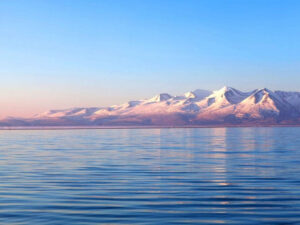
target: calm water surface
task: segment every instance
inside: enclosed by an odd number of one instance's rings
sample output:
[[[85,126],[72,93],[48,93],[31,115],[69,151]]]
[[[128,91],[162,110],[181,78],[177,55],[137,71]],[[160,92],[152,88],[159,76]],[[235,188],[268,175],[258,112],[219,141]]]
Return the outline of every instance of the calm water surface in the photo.
[[[7,224],[169,224],[300,224],[300,128],[213,128],[211,129],[143,129],[99,130],[54,130],[32,131],[0,131],[0,224]]]

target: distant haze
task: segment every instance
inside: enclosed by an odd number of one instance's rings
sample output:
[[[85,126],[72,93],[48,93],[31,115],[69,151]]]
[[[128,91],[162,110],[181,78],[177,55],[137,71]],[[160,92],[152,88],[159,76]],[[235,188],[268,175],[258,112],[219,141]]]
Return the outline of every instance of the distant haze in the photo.
[[[236,87],[244,91],[267,87],[274,90],[300,91],[300,13],[300,1],[292,0],[281,1],[259,0],[246,1],[192,0],[185,1],[169,0],[140,1],[136,0],[91,0],[87,1],[55,0],[31,0],[21,1],[1,0],[0,5],[0,117],[13,116],[28,117],[49,109],[60,109],[74,107],[97,107],[123,103],[132,100],[148,98],[162,92],[178,95],[194,89],[216,90],[225,85]]]

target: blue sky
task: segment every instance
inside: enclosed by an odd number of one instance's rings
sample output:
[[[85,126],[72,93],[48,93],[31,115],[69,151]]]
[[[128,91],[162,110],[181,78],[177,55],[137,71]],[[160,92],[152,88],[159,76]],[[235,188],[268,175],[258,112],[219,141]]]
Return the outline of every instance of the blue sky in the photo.
[[[54,108],[66,108],[76,106],[98,106],[122,103],[132,99],[149,97],[161,92],[168,92],[172,94],[180,94],[197,88],[214,90],[226,85],[246,90],[262,87],[267,87],[271,89],[296,90],[300,91],[300,1],[282,0],[140,0],[42,0],[0,0],[0,83],[1,93],[0,98],[1,116],[14,115],[26,115]]]

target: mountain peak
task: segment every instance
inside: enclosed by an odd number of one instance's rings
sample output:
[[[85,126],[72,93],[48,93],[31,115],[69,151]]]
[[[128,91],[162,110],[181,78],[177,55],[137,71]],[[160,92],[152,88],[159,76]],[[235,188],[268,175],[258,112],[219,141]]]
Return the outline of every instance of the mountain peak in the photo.
[[[231,92],[237,94],[241,94],[242,92],[234,88],[227,86],[225,86],[220,89],[213,92],[213,93],[218,95],[222,95],[226,93]]]
[[[234,88],[227,86],[225,86],[223,87],[217,91],[220,92],[218,91],[222,92],[228,92],[226,91],[236,90]]]
[[[267,88],[260,88],[262,89],[258,89],[257,92],[271,93],[274,93],[272,91]]]
[[[187,98],[196,98],[197,97],[195,93],[191,91],[186,93],[183,95]]]
[[[224,87],[216,91],[215,90],[211,96],[212,97],[215,99],[215,102],[222,102],[222,105],[232,104],[236,104],[242,101],[248,94],[240,91],[231,87],[225,86]]]
[[[162,93],[160,94],[159,94],[148,100],[151,102],[159,102],[166,101],[171,98],[173,97],[167,93]]]

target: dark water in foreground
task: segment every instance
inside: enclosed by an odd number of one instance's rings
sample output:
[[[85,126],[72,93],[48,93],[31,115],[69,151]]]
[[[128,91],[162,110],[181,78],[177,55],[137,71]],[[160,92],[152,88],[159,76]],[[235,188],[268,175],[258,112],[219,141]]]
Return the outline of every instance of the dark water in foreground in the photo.
[[[122,224],[244,224],[300,224],[300,128],[217,128],[203,129],[145,129],[97,130],[0,131],[0,224],[87,224],[91,223]]]

